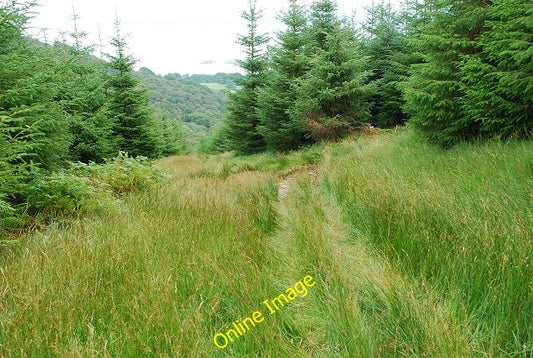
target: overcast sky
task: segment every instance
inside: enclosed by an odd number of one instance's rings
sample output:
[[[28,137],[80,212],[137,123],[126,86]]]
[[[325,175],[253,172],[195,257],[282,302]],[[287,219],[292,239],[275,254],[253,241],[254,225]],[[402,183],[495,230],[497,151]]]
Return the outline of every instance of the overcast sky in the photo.
[[[128,41],[130,52],[139,60],[137,67],[147,67],[159,74],[175,73],[186,74],[198,73],[211,74],[218,72],[233,72],[238,69],[229,62],[242,57],[241,48],[235,44],[237,34],[245,32],[245,22],[240,17],[241,11],[247,8],[248,0],[158,0],[143,1],[123,0],[40,0],[36,16],[29,24],[33,27],[28,31],[43,40],[45,35],[49,43],[58,38],[61,31],[70,32],[73,28],[71,20],[73,5],[80,18],[78,28],[89,33],[88,42],[95,44],[99,43],[99,28],[103,41],[108,44],[113,32],[113,23],[116,7],[122,22],[123,32],[129,34]],[[280,25],[276,19],[276,14],[287,7],[288,0],[257,0],[258,8],[264,9],[264,16],[260,24],[260,32],[272,32],[280,29]],[[360,18],[364,12],[364,7],[370,4],[373,0],[338,0],[340,15],[350,16],[355,10]],[[312,0],[302,0],[302,4],[309,4]],[[42,27],[47,31],[41,32]]]

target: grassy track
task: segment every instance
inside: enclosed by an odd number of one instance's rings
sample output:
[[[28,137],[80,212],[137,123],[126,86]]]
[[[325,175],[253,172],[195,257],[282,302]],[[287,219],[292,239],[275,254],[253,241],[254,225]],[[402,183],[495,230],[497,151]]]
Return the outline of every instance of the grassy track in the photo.
[[[410,135],[404,134],[375,139],[353,145],[340,146],[331,152],[331,164],[329,181],[335,197],[343,207],[346,220],[354,230],[354,236],[367,239],[385,255],[400,273],[413,279],[429,291],[437,293],[448,305],[456,318],[465,323],[473,350],[481,355],[529,357],[533,355],[533,148],[532,142],[495,143],[482,145],[462,145],[446,153],[422,144]]]
[[[533,243],[533,143],[468,145],[444,153],[416,142],[407,131],[314,148],[285,156],[260,155],[246,158],[196,155],[166,158],[158,164],[170,172],[169,185],[155,191],[133,194],[105,215],[78,220],[68,228],[54,228],[34,235],[19,247],[3,251],[0,261],[0,356],[34,356],[283,357],[389,357],[404,356],[443,357],[531,357],[533,353]],[[309,274],[317,283],[271,316],[261,302],[273,299]],[[225,333],[254,312],[261,311],[265,319],[221,350],[212,341],[216,333]]]

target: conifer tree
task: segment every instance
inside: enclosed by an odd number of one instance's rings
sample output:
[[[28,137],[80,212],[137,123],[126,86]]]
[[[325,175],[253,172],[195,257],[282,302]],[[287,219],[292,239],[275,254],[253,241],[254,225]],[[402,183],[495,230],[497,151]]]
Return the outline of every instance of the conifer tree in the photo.
[[[380,127],[389,127],[402,124],[406,121],[406,115],[403,110],[404,100],[401,85],[407,79],[409,66],[413,56],[407,45],[407,39],[400,31],[401,19],[390,4],[386,5],[381,2],[369,9],[369,15],[364,27],[366,35],[364,47],[365,53],[368,57],[366,68],[373,73],[368,80],[375,86],[375,91],[369,100],[372,104],[370,121],[374,125]]]
[[[113,134],[117,143],[116,148],[133,156],[157,157],[158,150],[155,125],[152,110],[149,103],[149,98],[146,90],[138,88],[138,79],[134,77],[133,68],[136,61],[132,56],[126,54],[127,48],[125,38],[120,31],[120,22],[117,17],[114,24],[116,33],[111,43],[115,49],[115,56],[110,56],[110,64],[111,72],[107,84],[107,88],[109,95],[109,102],[107,114],[113,122]]]
[[[174,119],[165,111],[157,107],[154,112],[154,118],[156,129],[156,136],[158,140],[158,145],[161,156],[167,156],[185,153],[188,151],[187,141],[185,131],[183,127],[183,122]]]
[[[17,160],[17,165],[22,165],[30,160],[37,165],[46,170],[52,170],[64,165],[68,156],[68,148],[71,139],[68,133],[68,120],[56,99],[58,89],[56,83],[57,73],[51,49],[32,46],[27,38],[22,34],[22,30],[28,18],[28,14],[34,5],[33,1],[21,3],[13,2],[0,6],[0,76],[0,112],[3,136],[14,147],[20,146],[25,148]]]
[[[259,129],[265,140],[268,149],[282,151],[295,149],[310,141],[306,130],[305,122],[295,114],[294,105],[298,98],[297,81],[304,76],[308,69],[307,59],[304,52],[306,43],[307,20],[303,6],[299,4],[297,0],[289,0],[289,10],[282,14],[280,18],[286,27],[285,31],[277,34],[277,45],[272,49],[271,68],[265,88],[259,94],[259,116],[262,124]]]
[[[34,2],[9,2],[0,6],[0,187],[0,229],[13,227],[19,222],[15,214],[24,210],[29,183],[44,172],[48,172],[62,167],[67,163],[70,138],[68,131],[68,119],[56,99],[58,91],[57,80],[57,69],[53,60],[53,53],[49,48],[33,46],[23,32],[29,13],[34,6]]]
[[[479,134],[483,137],[492,137],[507,138],[511,136],[520,137],[529,137],[533,136],[533,17],[533,7],[531,1],[525,0],[494,0],[486,10],[487,21],[479,39],[481,52],[466,54],[460,74],[466,83],[465,96],[462,101],[466,121],[479,123]]]
[[[401,27],[402,33],[409,37],[418,34],[420,34],[424,27],[430,23],[434,18],[443,4],[442,4],[441,0],[402,0],[401,5],[401,18],[402,22]]]
[[[467,118],[462,102],[466,93],[465,82],[461,74],[464,56],[471,54],[478,58],[480,52],[479,39],[483,27],[486,3],[472,0],[460,1],[445,1],[438,7],[428,9],[431,13],[432,21],[425,25],[421,25],[421,33],[413,41],[415,48],[423,58],[423,63],[413,65],[410,79],[405,91],[406,101],[405,109],[411,116],[410,123],[422,136],[445,147],[450,146],[459,141],[471,139],[479,137],[480,121],[476,118]]]
[[[230,93],[227,108],[227,115],[225,119],[230,147],[239,153],[247,154],[261,151],[265,149],[265,143],[263,137],[258,131],[258,127],[260,123],[258,112],[258,94],[265,81],[265,73],[267,64],[264,52],[264,46],[267,42],[268,38],[258,32],[258,22],[262,15],[261,11],[257,9],[256,0],[249,0],[249,10],[242,13],[242,18],[247,21],[248,33],[243,36],[239,36],[239,44],[244,47],[244,51],[246,56],[245,60],[239,62],[240,67],[246,72],[244,78],[237,81],[241,87],[233,93]]]
[[[59,97],[62,107],[70,116],[70,131],[73,137],[70,149],[70,157],[71,161],[94,162],[102,162],[113,154],[113,147],[111,135],[112,126],[107,114],[107,101],[104,81],[106,74],[106,64],[91,57],[93,47],[84,45],[86,33],[78,29],[78,16],[73,9],[72,19],[74,28],[71,34],[72,45],[62,44],[56,44],[59,72],[62,76]]]
[[[295,108],[296,115],[305,120],[311,136],[316,140],[330,140],[337,139],[348,133],[357,125],[367,120],[369,116],[369,106],[367,102],[368,90],[363,83],[368,75],[364,70],[362,59],[358,52],[357,45],[354,34],[343,22],[339,20],[336,13],[337,7],[335,2],[330,0],[321,0],[312,5],[310,34],[311,42],[308,47],[307,57],[309,57],[310,69],[299,83],[299,99]]]
[[[337,4],[335,0],[318,0],[313,3],[311,9],[311,21],[310,36],[312,40],[309,50],[315,52],[318,50],[328,50],[328,37],[335,31],[335,27],[337,26],[339,21],[337,15]]]
[[[18,184],[27,169],[27,165],[21,165],[26,156],[28,142],[23,139],[28,134],[24,132],[24,124],[13,119],[10,106],[9,91],[13,82],[12,77],[14,64],[12,60],[16,58],[14,54],[21,40],[21,28],[27,19],[24,9],[18,8],[11,4],[0,4],[0,62],[3,66],[0,66],[0,231],[10,226],[9,221],[14,219],[15,210],[11,201],[12,197],[17,191]]]

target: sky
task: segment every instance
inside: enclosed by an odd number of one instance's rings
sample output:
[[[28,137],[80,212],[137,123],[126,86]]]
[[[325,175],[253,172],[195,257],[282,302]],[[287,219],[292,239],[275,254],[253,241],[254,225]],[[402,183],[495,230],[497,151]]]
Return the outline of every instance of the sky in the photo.
[[[122,32],[128,34],[129,51],[138,61],[136,68],[146,67],[159,74],[175,73],[186,74],[213,74],[219,72],[234,72],[239,70],[234,63],[234,59],[242,59],[242,49],[236,42],[236,35],[246,33],[246,23],[239,15],[248,7],[248,0],[152,0],[148,1],[118,0],[39,0],[40,5],[35,9],[35,17],[31,20],[28,32],[33,36],[50,43],[73,30],[72,20],[73,6],[79,18],[78,29],[88,33],[86,42],[97,45],[100,37],[104,45],[108,44],[113,34],[113,23],[116,12],[121,20]],[[257,0],[257,7],[263,10],[263,17],[259,23],[259,31],[272,34],[282,28],[276,16],[279,12],[287,7],[288,0]],[[365,6],[371,5],[372,0],[338,0],[339,14],[351,17],[354,12],[358,18],[363,18]],[[302,4],[309,4],[312,0],[301,0]],[[105,51],[111,52],[112,48],[106,46]]]

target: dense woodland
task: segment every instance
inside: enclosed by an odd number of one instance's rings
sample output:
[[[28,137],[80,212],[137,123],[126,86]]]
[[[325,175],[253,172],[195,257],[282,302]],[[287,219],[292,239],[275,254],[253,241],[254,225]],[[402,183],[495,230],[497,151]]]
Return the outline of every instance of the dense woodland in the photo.
[[[245,75],[183,76],[176,74],[159,76],[146,69],[134,74],[135,58],[130,54],[118,18],[115,24],[114,53],[94,57],[94,48],[85,44],[85,33],[77,27],[77,15],[73,14],[73,29],[67,42],[43,45],[25,36],[24,29],[36,4],[32,2],[2,2],[0,9],[0,212],[2,228],[17,227],[42,210],[53,197],[74,196],[57,175],[71,169],[74,163],[103,163],[121,153],[134,157],[155,158],[184,152],[190,148],[187,136],[195,132],[193,147],[209,152],[232,150],[241,154],[269,151],[287,151],[324,140],[336,140],[370,125],[385,128],[408,123],[421,137],[446,148],[462,141],[489,138],[527,138],[533,134],[533,8],[529,0],[460,1],[404,1],[400,11],[384,3],[375,4],[361,24],[339,17],[335,0],[317,1],[307,8],[292,0],[280,17],[285,29],[269,37],[261,32],[261,13],[254,0],[243,14],[249,32],[237,38],[246,56],[239,63]],[[233,90],[223,94],[214,92],[193,82],[213,81]],[[228,95],[226,115],[220,117]]]

